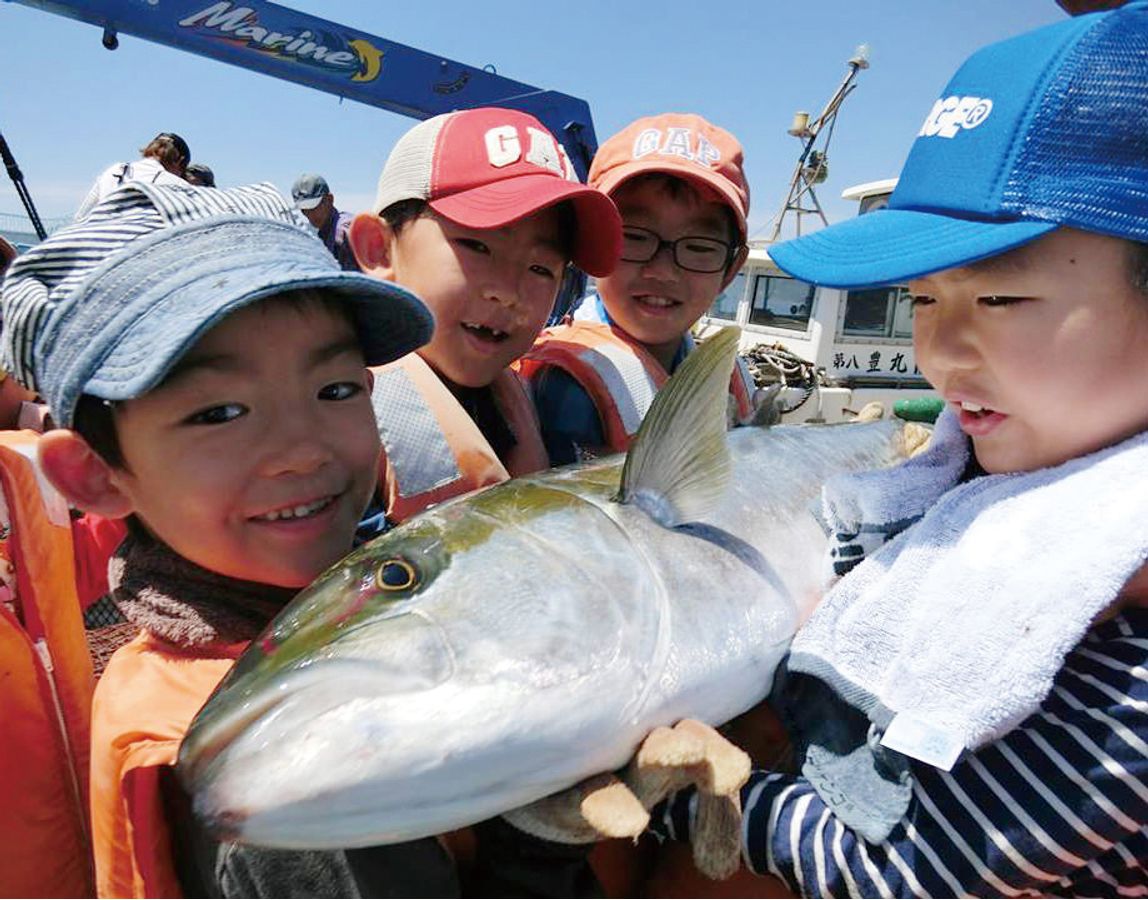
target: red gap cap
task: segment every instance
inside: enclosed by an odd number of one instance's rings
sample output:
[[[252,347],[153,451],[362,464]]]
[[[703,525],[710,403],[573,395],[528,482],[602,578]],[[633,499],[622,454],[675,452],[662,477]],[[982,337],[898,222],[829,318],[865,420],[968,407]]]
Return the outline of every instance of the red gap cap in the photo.
[[[572,262],[596,278],[612,272],[621,252],[621,220],[613,201],[601,191],[578,182],[564,148],[536,118],[520,111],[497,108],[479,108],[440,115],[426,120],[407,132],[396,144],[380,177],[375,209],[378,214],[395,202],[408,199],[424,199],[437,214],[464,227],[479,229],[501,228],[563,201],[571,202],[576,219]]]

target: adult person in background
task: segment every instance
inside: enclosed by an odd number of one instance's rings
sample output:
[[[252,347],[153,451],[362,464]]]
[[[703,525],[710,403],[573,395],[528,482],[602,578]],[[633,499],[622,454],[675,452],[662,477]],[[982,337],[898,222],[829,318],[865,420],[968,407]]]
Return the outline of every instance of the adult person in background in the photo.
[[[302,174],[295,182],[291,190],[294,204],[317,230],[320,237],[344,270],[359,271],[359,267],[347,238],[353,214],[338,211],[335,207],[333,195],[325,178],[317,174]]]
[[[140,151],[141,159],[131,162],[114,164],[102,172],[81,204],[75,216],[75,221],[79,222],[86,218],[93,207],[113,191],[128,181],[141,181],[150,183],[179,185],[186,184],[185,173],[191,157],[188,145],[181,136],[168,132],[162,132],[155,137]]]
[[[215,177],[211,168],[206,165],[199,163],[192,163],[187,166],[184,177],[187,182],[195,186],[212,187],[216,187]]]

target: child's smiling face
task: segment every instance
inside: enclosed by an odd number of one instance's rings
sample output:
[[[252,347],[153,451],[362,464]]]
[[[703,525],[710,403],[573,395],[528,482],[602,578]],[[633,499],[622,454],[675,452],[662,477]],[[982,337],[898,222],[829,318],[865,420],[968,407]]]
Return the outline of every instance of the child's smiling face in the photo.
[[[971,436],[978,461],[990,473],[1029,471],[1058,464],[1115,443],[1148,428],[1148,297],[1133,284],[1130,243],[1119,239],[1063,227],[1027,245],[987,261],[940,272],[909,282],[914,299],[914,341],[919,368],[948,403],[958,408],[963,429]]]
[[[644,229],[664,241],[675,241],[685,237],[698,237],[728,245],[737,242],[730,225],[731,214],[714,192],[705,194],[687,184],[675,194],[658,180],[637,178],[623,183],[612,195],[623,218],[623,259],[611,274],[599,279],[596,286],[611,317],[623,330],[667,359],[672,359],[684,334],[704,314],[737,269],[729,264],[729,256],[719,254],[720,271],[702,272],[686,270],[676,263],[668,247],[661,247],[647,263],[625,261],[636,229]]]
[[[232,313],[194,346],[158,388],[116,407],[115,422],[125,466],[113,470],[112,478],[146,526],[180,555],[214,572],[241,579],[285,587],[302,587],[351,550],[353,533],[374,487],[380,446],[362,352],[348,316],[336,305],[309,298],[294,300],[272,298]]]
[[[456,384],[468,387],[484,387],[530,348],[550,314],[568,259],[557,209],[547,208],[504,227],[489,229],[467,228],[434,214],[423,215],[405,224],[391,245],[392,265],[381,274],[418,294],[435,315],[433,339],[417,352],[440,374]]]

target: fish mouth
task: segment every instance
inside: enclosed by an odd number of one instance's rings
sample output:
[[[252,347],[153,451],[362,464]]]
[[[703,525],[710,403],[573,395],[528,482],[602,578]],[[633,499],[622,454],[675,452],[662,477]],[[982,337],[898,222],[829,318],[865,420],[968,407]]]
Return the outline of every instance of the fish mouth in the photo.
[[[347,705],[367,699],[415,694],[432,689],[441,679],[413,672],[381,671],[376,663],[362,660],[326,659],[292,670],[265,687],[246,686],[242,680],[230,686],[217,697],[235,691],[248,693],[242,702],[211,708],[213,698],[189,731],[179,750],[178,775],[193,800],[195,813],[212,835],[222,840],[245,840],[248,819],[267,813],[267,803],[235,802],[231,788],[216,789],[220,779],[235,781],[235,769],[252,764],[257,772],[260,753],[286,736],[301,730],[306,724]]]
[[[441,627],[430,617],[413,611],[387,619],[388,640],[381,641],[376,630],[380,622],[364,623],[343,633],[333,646],[339,653],[306,660],[274,673],[255,666],[214,694],[197,716],[179,749],[178,775],[194,801],[196,813],[215,835],[242,840],[248,818],[279,806],[282,798],[266,786],[273,780],[256,775],[267,763],[266,752],[275,746],[297,746],[313,739],[310,729],[317,721],[362,704],[408,703],[410,697],[431,692],[453,676],[455,660]]]
[[[218,694],[212,697],[196,719],[181,745],[178,764],[182,779],[189,787],[197,783],[204,772],[243,733],[272,714],[292,697],[312,686],[327,682],[331,674],[331,666],[356,666],[361,664],[344,661],[326,661],[294,669],[287,673],[269,690],[246,686],[245,682],[257,676],[251,675],[228,687],[223,693],[250,691],[245,701],[220,712],[214,703]],[[205,710],[209,717],[204,719]]]
[[[275,715],[286,704],[308,703],[308,712],[317,716],[354,700],[397,696],[430,690],[449,679],[453,669],[453,656],[438,625],[426,616],[414,614],[393,617],[393,628],[400,629],[402,651],[383,657],[366,657],[364,646],[371,644],[371,622],[346,630],[337,643],[343,655],[311,660],[271,676],[255,668],[213,695],[195,719],[181,746],[179,766],[190,782],[197,781],[200,773],[246,732]]]

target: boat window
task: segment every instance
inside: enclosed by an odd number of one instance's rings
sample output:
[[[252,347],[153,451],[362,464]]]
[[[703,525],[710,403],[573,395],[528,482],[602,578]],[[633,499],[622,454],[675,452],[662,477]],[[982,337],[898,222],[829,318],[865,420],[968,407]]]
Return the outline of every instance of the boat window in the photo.
[[[807,330],[814,296],[815,287],[803,281],[785,276],[760,275],[755,278],[749,322],[753,324],[802,331]]]
[[[732,321],[736,321],[739,306],[745,290],[746,276],[744,271],[739,271],[729,285],[720,293],[707,313],[709,317]]]
[[[890,194],[884,193],[867,196],[861,199],[858,214],[860,215],[887,208]]]
[[[908,338],[912,336],[912,307],[907,290],[901,286],[883,287],[851,291],[847,294],[842,335],[863,337]]]
[[[902,287],[898,291],[895,302],[893,321],[893,338],[912,338],[913,306],[910,293],[907,288]]]

